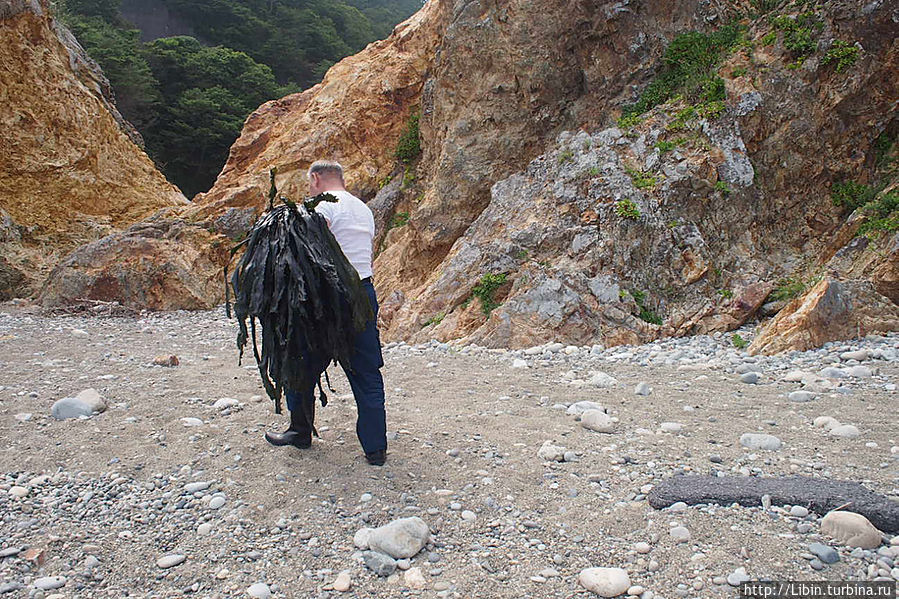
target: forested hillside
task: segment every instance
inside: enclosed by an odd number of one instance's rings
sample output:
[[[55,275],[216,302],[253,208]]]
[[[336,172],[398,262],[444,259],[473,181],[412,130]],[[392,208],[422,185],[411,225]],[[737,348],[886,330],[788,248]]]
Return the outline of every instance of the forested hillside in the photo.
[[[181,36],[142,42],[140,31],[122,17],[120,0],[59,0],[58,14],[93,58],[98,61],[112,84],[120,111],[143,135],[148,153],[168,177],[189,197],[210,187],[221,167],[248,114],[263,102],[315,85],[334,62],[387,35],[394,26],[421,6],[419,0],[161,0],[167,9],[196,34],[197,38]]]

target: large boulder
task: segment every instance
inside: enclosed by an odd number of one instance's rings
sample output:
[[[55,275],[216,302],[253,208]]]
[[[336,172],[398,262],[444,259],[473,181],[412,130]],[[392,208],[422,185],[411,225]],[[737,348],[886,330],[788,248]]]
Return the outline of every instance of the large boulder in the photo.
[[[223,238],[197,226],[180,221],[161,220],[157,222],[146,222],[79,248],[61,262],[52,272],[38,299],[46,306],[60,306],[80,300],[117,301],[128,307],[162,310],[181,309],[207,309],[213,307],[223,294],[225,284],[221,267],[228,259],[230,244]]]

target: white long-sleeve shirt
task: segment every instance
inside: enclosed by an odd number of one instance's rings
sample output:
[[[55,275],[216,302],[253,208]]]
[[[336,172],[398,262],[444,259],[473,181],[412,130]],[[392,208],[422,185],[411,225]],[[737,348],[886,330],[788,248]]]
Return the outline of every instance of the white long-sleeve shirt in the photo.
[[[372,248],[375,230],[373,213],[364,202],[347,191],[327,191],[339,199],[337,203],[321,202],[317,205],[315,210],[327,219],[331,231],[351,265],[357,270],[360,280],[372,276]]]

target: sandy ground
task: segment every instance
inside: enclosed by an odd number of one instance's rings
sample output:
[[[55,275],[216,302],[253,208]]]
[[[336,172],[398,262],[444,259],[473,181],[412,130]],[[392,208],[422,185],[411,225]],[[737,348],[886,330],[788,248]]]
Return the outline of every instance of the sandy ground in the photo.
[[[264,395],[251,357],[239,368],[233,341],[237,326],[220,312],[159,314],[136,318],[47,317],[30,308],[0,305],[0,474],[0,548],[26,546],[45,550],[41,567],[19,555],[0,560],[0,584],[21,583],[9,596],[29,596],[28,585],[41,576],[66,576],[63,588],[30,596],[93,597],[246,597],[249,584],[267,582],[276,598],[332,596],[591,597],[577,582],[578,572],[593,565],[625,568],[632,582],[660,597],[735,597],[735,589],[720,581],[740,566],[756,578],[815,580],[866,579],[878,555],[853,556],[843,547],[840,561],[817,572],[803,555],[809,543],[828,540],[818,534],[820,515],[796,518],[774,509],[693,506],[682,512],[652,510],[643,494],[651,484],[676,473],[802,474],[858,481],[883,494],[899,497],[897,394],[884,386],[899,375],[897,361],[871,361],[876,376],[844,386],[850,393],[824,393],[809,403],[791,403],[785,395],[799,384],[779,381],[778,373],[810,357],[794,356],[763,364],[760,385],[744,385],[734,373],[704,365],[640,366],[633,362],[607,363],[579,354],[542,362],[527,356],[530,368],[513,368],[513,354],[399,347],[384,351],[390,445],[385,468],[365,465],[354,431],[355,411],[348,385],[337,367],[330,370],[336,391],[317,421],[323,436],[308,450],[270,447],[261,437],[265,429],[287,426]],[[401,572],[388,579],[375,577],[354,555],[353,535],[359,528],[415,514],[431,525],[433,542],[410,563],[423,571],[427,588],[411,589]],[[49,416],[54,401],[93,387],[111,404],[107,411],[89,419],[57,421]],[[580,400],[598,401],[620,420],[612,435],[587,431],[563,407]],[[770,432],[785,442],[781,451],[751,453],[737,442],[745,432]],[[860,439],[836,439],[811,423],[823,414],[860,428]],[[576,379],[598,369],[619,379],[610,390],[566,384],[573,369]],[[546,439],[577,453],[577,461],[545,463],[535,454]],[[341,570],[350,570],[354,588],[343,595],[327,588]],[[186,562],[172,569],[157,568],[155,560],[169,553],[185,554]],[[181,488],[190,481],[214,481],[208,491],[184,498]],[[692,539],[678,544],[667,532],[675,524],[687,527]],[[177,355],[181,365],[169,368],[151,365],[157,355]],[[207,504],[213,490],[226,496],[226,506],[212,511]],[[220,398],[235,398],[240,406],[222,412],[211,405]],[[637,382],[647,381],[655,391],[646,398],[632,392]],[[16,481],[31,490],[23,500],[8,496]],[[683,423],[679,435],[659,432],[661,422]],[[635,552],[635,542],[650,543],[647,555]],[[203,420],[200,426],[184,426],[186,416]],[[211,534],[196,533],[203,521],[212,525]],[[84,565],[89,553],[95,553],[100,565]],[[474,522],[461,519],[463,509],[476,513]],[[834,358],[822,353],[815,371]]]

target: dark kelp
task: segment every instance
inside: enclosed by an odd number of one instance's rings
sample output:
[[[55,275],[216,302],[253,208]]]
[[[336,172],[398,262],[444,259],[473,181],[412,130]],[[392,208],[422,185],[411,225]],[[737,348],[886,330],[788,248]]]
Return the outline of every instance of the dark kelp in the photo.
[[[323,216],[314,211],[320,201],[338,201],[332,194],[321,194],[299,206],[281,197],[282,205],[274,206],[276,194],[273,171],[268,210],[261,215],[245,240],[233,249],[245,248],[231,279],[234,301],[234,312],[239,322],[237,344],[242,358],[247,342],[251,341],[264,388],[275,404],[275,413],[281,413],[281,399],[285,390],[305,389],[315,382],[318,372],[308,372],[306,365],[311,356],[335,360],[348,369],[355,336],[372,316],[371,306],[357,274],[331,233]],[[261,327],[261,352],[257,338],[257,319]]]

